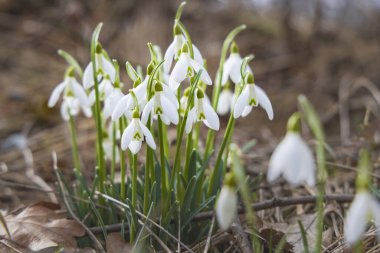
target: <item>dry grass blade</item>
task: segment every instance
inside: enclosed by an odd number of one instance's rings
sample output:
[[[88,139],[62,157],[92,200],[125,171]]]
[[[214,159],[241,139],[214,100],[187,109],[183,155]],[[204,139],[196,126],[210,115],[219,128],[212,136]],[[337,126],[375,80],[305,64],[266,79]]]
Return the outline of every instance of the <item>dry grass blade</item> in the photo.
[[[8,228],[13,240],[27,249],[38,251],[49,247],[62,246],[67,249],[75,249],[77,245],[75,237],[79,237],[84,235],[84,229],[75,221],[64,218],[55,211],[59,210],[59,206],[53,203],[47,202],[40,202],[22,209],[16,210],[4,216],[4,220],[6,221]],[[4,228],[0,228],[0,235],[3,236],[7,233]]]

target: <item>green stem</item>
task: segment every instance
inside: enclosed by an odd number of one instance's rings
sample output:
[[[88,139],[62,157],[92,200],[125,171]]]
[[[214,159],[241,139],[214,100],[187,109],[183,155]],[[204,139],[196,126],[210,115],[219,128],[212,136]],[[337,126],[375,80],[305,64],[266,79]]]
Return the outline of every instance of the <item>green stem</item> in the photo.
[[[188,176],[189,172],[189,166],[191,153],[193,149],[193,142],[192,133],[189,133],[187,136],[186,147],[184,172],[184,177],[187,183],[188,182],[189,182]]]
[[[122,201],[124,201],[126,198],[126,184],[125,180],[126,170],[125,157],[125,153],[121,148],[120,150],[120,171],[121,175],[120,192],[120,196]],[[122,135],[124,130],[124,128],[125,126],[122,118],[120,118],[119,121],[119,125],[120,135]]]
[[[167,160],[170,161],[169,143],[168,138],[168,125],[167,127],[164,123],[163,128],[163,133],[164,149],[164,153]]]
[[[160,153],[161,173],[161,197],[163,206],[165,206],[164,203],[166,203],[167,199],[167,194],[166,171],[165,152],[163,136],[163,123],[161,119],[160,115],[158,115],[158,123],[159,133],[160,149]]]
[[[191,88],[186,108],[185,113],[181,122],[181,125],[179,129],[179,134],[177,134],[177,138],[176,149],[174,165],[171,176],[170,181],[169,189],[172,189],[176,177],[178,182],[179,171],[180,165],[180,158],[182,139],[184,132],[188,115],[193,97],[194,97],[195,89],[199,80],[202,70],[200,70],[197,74],[195,78],[193,83],[191,84]]]
[[[211,196],[215,194],[216,182],[216,177],[218,173],[217,173],[221,164],[223,157],[223,153],[226,147],[229,140],[230,135],[231,135],[235,120],[232,113],[231,113],[227,126],[223,139],[222,143],[217,156],[216,163],[214,169],[211,173],[211,175],[208,190],[208,196]]]
[[[116,155],[116,148],[117,150],[116,141],[116,123],[112,122],[112,155],[110,177],[111,181],[114,182],[115,173]]]
[[[216,82],[215,88],[213,89],[212,100],[212,105],[214,109],[216,109],[218,102],[221,88],[222,84],[223,68],[223,66],[225,62],[230,45],[238,33],[245,29],[247,25],[240,25],[234,29],[229,33],[224,41],[221,53],[221,56],[219,65],[217,73]],[[212,130],[209,130],[206,139],[206,146],[204,155],[204,159],[206,159],[209,155],[210,154],[213,142],[214,142],[215,134]]]
[[[76,131],[75,126],[74,120],[72,116],[73,115],[70,115],[69,122],[69,127],[70,131],[72,148],[73,158],[73,163],[75,168],[80,172],[81,170],[79,156],[78,148]]]
[[[149,209],[149,203],[150,185],[150,180],[149,173],[150,175],[149,157],[147,153],[146,160],[145,168],[144,185],[144,194],[143,209],[143,213],[146,215],[148,213]]]
[[[104,163],[104,157],[103,144],[102,146],[103,140],[102,120],[101,115],[100,102],[99,85],[97,75],[98,75],[96,63],[96,48],[99,35],[102,24],[101,22],[96,28],[93,34],[91,45],[91,58],[93,73],[94,86],[95,94],[95,119],[96,123],[97,141],[97,155],[98,159],[99,177],[99,191],[104,194],[104,184],[106,177],[106,173]]]
[[[133,161],[132,172],[132,204],[135,209],[137,209],[137,172],[137,154],[134,154],[132,157]]]

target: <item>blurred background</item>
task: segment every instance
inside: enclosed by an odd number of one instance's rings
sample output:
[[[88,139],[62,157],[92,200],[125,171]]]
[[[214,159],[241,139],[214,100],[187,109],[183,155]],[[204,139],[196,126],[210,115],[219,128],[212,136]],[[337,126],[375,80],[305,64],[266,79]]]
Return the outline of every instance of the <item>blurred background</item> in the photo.
[[[329,144],[343,148],[355,145],[354,139],[367,112],[369,123],[373,125],[370,135],[379,142],[377,128],[380,115],[380,93],[378,89],[380,82],[380,0],[189,0],[182,17],[183,22],[207,61],[211,76],[215,76],[223,41],[230,30],[241,24],[247,24],[247,29],[236,38],[242,56],[253,53],[255,58],[251,65],[255,74],[255,80],[268,94],[274,107],[275,117],[273,121],[268,120],[263,110],[257,110],[237,123],[236,141],[242,143],[254,138],[258,141],[254,162],[267,161],[268,156],[285,132],[286,119],[297,109],[297,95],[303,92],[317,108],[327,132]],[[0,161],[4,170],[25,171],[25,162],[19,149],[28,146],[34,155],[33,169],[47,180],[53,180],[51,161],[51,150],[57,151],[61,168],[68,169],[71,165],[71,153],[67,129],[59,113],[59,108],[48,109],[46,105],[52,90],[62,80],[67,64],[57,53],[57,49],[64,49],[75,57],[84,68],[89,60],[89,46],[92,32],[99,21],[104,23],[100,38],[102,44],[112,58],[116,58],[123,67],[126,60],[146,67],[149,57],[146,42],[158,44],[164,52],[172,39],[172,28],[175,12],[181,1],[157,0],[37,0],[30,1],[0,0]],[[81,145],[92,145],[95,137],[93,123],[81,117],[79,128]],[[93,164],[92,146],[82,157],[85,164]],[[123,82],[131,84],[123,72]],[[4,193],[1,198],[14,198]],[[12,179],[22,184],[21,179]]]

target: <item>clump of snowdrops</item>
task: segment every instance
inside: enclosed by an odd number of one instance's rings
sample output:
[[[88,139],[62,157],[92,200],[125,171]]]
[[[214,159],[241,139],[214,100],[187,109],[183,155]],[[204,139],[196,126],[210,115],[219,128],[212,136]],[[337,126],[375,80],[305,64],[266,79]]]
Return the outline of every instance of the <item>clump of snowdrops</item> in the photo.
[[[133,66],[127,61],[123,65],[133,85],[126,87],[120,78],[120,64],[109,56],[98,40],[102,25],[98,25],[93,34],[91,44],[91,60],[83,71],[77,61],[67,52],[60,50],[60,54],[69,64],[63,80],[53,91],[48,103],[49,107],[55,106],[61,97],[61,116],[68,124],[70,130],[76,183],[73,187],[57,174],[65,187],[63,191],[70,209],[89,226],[100,226],[103,231],[103,237],[107,236],[106,224],[121,224],[120,231],[126,240],[130,241],[138,252],[162,247],[162,241],[171,248],[183,248],[206,237],[216,226],[209,220],[195,220],[197,213],[215,209],[219,228],[227,230],[237,216],[239,190],[246,211],[249,226],[253,231],[252,242],[257,252],[261,252],[262,247],[255,231],[255,215],[250,206],[254,200],[250,192],[248,182],[239,155],[239,148],[231,142],[236,120],[249,114],[260,106],[264,109],[271,121],[274,116],[272,105],[264,90],[255,83],[253,70],[248,66],[254,55],[241,56],[235,38],[246,26],[241,25],[230,32],[223,43],[218,70],[213,81],[208,71],[204,59],[180,19],[185,3],[181,3],[177,12],[173,27],[173,40],[163,55],[159,46],[147,43],[151,58],[145,72],[141,66]],[[305,97],[299,96],[300,110],[289,118],[287,135],[274,152],[269,164],[267,179],[271,182],[281,175],[294,187],[305,183],[312,187],[317,183],[319,197],[317,202],[318,218],[317,252],[321,252],[323,220],[324,183],[326,179],[326,171],[324,167],[323,132],[316,113]],[[96,163],[94,179],[89,184],[82,174],[76,134],[75,119],[82,110],[85,116],[94,119],[96,126]],[[301,118],[308,124],[317,140],[317,166],[315,165],[312,152],[300,136]],[[229,117],[221,144],[216,145],[215,136],[220,129],[220,120],[218,114]],[[373,202],[371,212],[375,212],[378,204],[362,190],[357,202]],[[351,244],[358,238],[350,232],[355,224],[348,222],[347,239]],[[176,129],[176,143],[169,143],[168,129]],[[358,211],[349,211],[348,218],[355,216]],[[202,135],[202,128],[207,128],[207,135]],[[158,235],[158,242],[152,234]]]

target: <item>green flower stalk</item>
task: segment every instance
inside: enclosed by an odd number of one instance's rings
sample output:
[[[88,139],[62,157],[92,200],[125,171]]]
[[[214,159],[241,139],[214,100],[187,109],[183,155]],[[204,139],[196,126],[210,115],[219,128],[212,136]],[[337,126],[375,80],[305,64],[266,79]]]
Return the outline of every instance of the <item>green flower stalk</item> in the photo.
[[[317,183],[318,187],[317,210],[317,230],[316,247],[315,252],[322,252],[322,239],[324,223],[323,220],[324,205],[325,189],[325,183],[327,176],[327,171],[325,165],[325,159],[324,142],[325,144],[323,129],[321,123],[317,114],[315,110],[306,97],[301,94],[298,98],[299,103],[304,117],[313,134],[317,141],[316,150],[318,173],[318,181]]]

